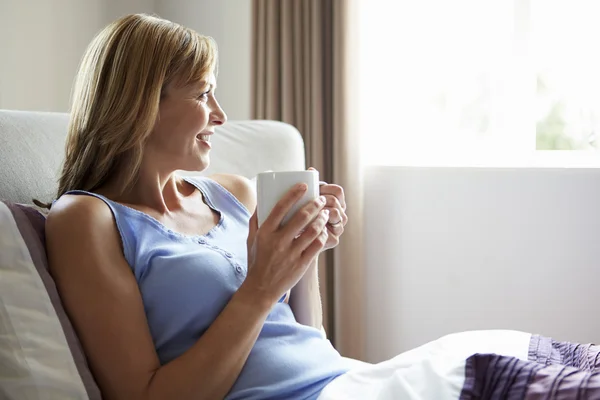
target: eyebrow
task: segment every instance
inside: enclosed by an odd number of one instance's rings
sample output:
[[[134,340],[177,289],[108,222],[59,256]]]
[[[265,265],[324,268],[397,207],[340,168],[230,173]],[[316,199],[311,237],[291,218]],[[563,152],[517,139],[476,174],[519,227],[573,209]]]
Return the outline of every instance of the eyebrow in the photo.
[[[201,80],[203,81],[198,82],[198,84],[194,89],[194,91],[203,91],[201,92],[207,91],[211,91],[217,88],[216,82],[215,84],[209,83],[205,80]],[[207,89],[203,89],[207,86],[208,84],[208,88]]]
[[[196,85],[192,85],[190,88],[195,92],[201,92],[210,91],[213,89],[213,85],[205,81],[201,81]],[[206,88],[207,86],[208,84],[208,88]]]
[[[207,84],[208,85],[208,89],[209,91],[215,89],[216,89],[217,85],[215,84],[209,83],[205,81],[201,81],[200,83],[201,83],[200,87],[204,88]]]

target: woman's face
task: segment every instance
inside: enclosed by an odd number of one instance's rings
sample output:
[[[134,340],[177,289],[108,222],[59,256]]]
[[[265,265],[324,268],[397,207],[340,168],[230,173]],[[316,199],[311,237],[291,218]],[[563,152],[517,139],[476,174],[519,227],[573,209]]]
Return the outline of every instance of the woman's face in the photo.
[[[150,157],[146,160],[162,169],[175,170],[200,171],[206,169],[210,163],[209,155],[211,144],[211,136],[214,132],[216,126],[224,124],[228,118],[218,103],[215,97],[216,80],[214,74],[211,74],[208,80],[196,86],[178,87],[174,86],[167,89],[159,105],[159,117],[146,145],[144,157]]]

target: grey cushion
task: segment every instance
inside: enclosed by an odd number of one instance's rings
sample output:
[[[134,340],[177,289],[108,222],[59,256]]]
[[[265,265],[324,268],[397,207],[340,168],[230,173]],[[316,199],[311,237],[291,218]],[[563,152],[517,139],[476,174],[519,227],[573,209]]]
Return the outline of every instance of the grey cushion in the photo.
[[[75,332],[63,307],[54,282],[49,273],[45,248],[44,217],[32,208],[0,201],[0,398],[10,400],[101,399],[100,391],[93,377]]]

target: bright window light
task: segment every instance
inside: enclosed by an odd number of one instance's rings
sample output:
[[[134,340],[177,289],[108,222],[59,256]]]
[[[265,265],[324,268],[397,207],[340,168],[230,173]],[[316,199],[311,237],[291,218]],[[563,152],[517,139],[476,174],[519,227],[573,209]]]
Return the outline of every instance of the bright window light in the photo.
[[[493,166],[600,166],[600,139],[596,137],[600,129],[600,59],[595,50],[600,39],[600,0],[370,0],[360,2],[360,65],[361,77],[357,100],[360,104],[363,160],[366,165]]]

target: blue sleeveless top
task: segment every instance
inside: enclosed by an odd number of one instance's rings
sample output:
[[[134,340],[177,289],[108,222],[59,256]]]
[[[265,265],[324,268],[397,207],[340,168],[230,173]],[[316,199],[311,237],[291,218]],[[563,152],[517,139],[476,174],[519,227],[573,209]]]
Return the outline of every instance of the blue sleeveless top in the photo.
[[[247,249],[246,244],[250,215],[247,209],[226,189],[210,178],[184,178],[201,192],[207,205],[221,215],[217,225],[205,235],[192,236],[173,232],[149,215],[90,192],[72,191],[67,194],[87,194],[103,200],[112,211],[122,240],[124,255],[134,274],[140,289],[150,330],[159,359],[163,365],[179,356],[191,347],[210,326],[245,279],[247,271]],[[297,323],[289,305],[281,301],[273,307],[241,372],[226,399],[316,399],[327,383],[350,369],[349,361],[341,357],[319,330]]]

